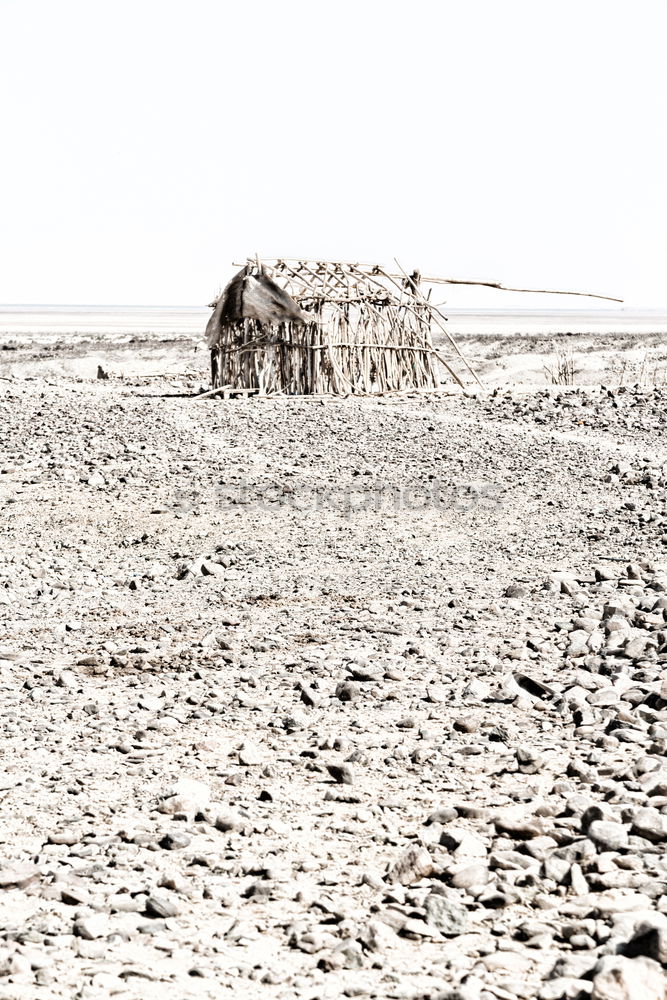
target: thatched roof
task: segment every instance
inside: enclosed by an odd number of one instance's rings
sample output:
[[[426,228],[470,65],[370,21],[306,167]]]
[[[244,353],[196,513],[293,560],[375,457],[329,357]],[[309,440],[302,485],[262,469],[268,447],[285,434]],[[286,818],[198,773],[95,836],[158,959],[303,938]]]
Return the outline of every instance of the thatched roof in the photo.
[[[313,317],[305,314],[289,294],[268,277],[264,268],[253,274],[247,265],[235,275],[225,288],[215,304],[214,311],[208,322],[206,330],[207,343],[210,348],[218,342],[221,326],[232,324],[245,320],[255,320],[265,326],[277,326],[288,322],[295,323],[312,322]]]

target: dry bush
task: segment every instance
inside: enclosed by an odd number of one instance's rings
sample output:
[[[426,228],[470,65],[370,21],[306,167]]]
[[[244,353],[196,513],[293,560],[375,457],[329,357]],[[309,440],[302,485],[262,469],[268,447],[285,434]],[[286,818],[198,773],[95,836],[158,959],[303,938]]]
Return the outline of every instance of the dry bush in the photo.
[[[550,365],[544,364],[544,370],[552,384],[567,385],[575,385],[575,376],[579,370],[575,368],[575,363],[574,356],[571,350],[566,350],[557,348],[555,352],[553,363]]]

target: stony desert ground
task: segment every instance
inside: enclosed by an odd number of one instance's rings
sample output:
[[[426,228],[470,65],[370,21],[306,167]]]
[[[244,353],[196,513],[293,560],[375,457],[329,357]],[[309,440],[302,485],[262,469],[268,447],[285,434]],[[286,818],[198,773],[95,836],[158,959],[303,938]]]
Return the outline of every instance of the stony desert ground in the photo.
[[[0,800],[0,999],[56,998],[392,998],[407,1000],[665,1000],[667,956],[667,398],[658,339],[647,369],[645,345],[624,342],[573,344],[586,386],[552,385],[540,375],[548,353],[542,344],[469,343],[490,388],[475,394],[417,398],[196,400],[206,381],[206,357],[177,342],[119,347],[6,345],[0,373],[2,546],[0,553]],[[107,380],[94,377],[99,362],[111,372]]]

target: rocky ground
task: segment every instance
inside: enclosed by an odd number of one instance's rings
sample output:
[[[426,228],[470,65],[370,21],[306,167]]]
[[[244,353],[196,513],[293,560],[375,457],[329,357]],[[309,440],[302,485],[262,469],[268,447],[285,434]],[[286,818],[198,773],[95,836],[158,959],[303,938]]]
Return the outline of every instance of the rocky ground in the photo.
[[[96,379],[66,374],[39,379],[29,364],[0,380],[2,543],[0,562],[1,649],[0,999],[85,998],[349,997],[461,1000],[665,1000],[667,957],[667,572],[667,391],[654,386],[481,392],[477,397],[298,400],[194,400],[202,379]]]

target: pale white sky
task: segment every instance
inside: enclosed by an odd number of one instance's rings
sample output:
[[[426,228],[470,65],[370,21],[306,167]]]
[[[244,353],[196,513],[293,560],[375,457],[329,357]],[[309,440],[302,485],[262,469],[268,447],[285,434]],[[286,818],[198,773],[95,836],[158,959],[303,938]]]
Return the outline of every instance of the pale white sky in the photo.
[[[199,0],[0,0],[0,302],[205,304],[247,253],[388,262],[395,256],[427,273],[615,293],[632,306],[667,307],[667,5],[664,0],[369,0],[220,2]],[[449,305],[578,307],[587,300],[513,299],[500,293],[445,291]]]

